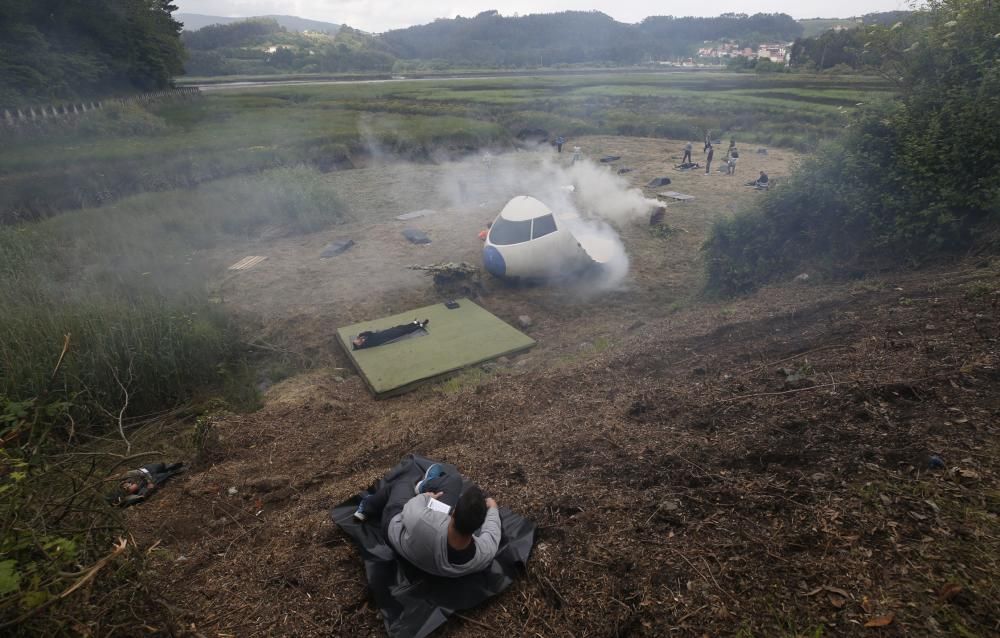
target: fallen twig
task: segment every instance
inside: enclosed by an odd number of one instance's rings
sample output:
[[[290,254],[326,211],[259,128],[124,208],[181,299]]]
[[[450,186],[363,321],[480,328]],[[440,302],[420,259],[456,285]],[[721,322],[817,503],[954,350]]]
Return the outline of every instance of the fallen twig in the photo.
[[[784,391],[757,393],[726,398],[717,400],[719,403],[728,402],[757,397],[782,395],[819,389],[839,385],[844,385],[851,382],[837,382],[833,383],[821,384],[803,388],[798,388]]]
[[[827,350],[838,349],[851,348],[852,346],[844,344],[839,345],[832,345],[820,347],[813,349],[788,357],[775,361],[764,364],[745,373],[746,375],[752,374],[769,367],[818,352]]]
[[[498,630],[492,626],[464,615],[456,612],[452,615],[465,621],[476,625],[493,632],[497,632]]]

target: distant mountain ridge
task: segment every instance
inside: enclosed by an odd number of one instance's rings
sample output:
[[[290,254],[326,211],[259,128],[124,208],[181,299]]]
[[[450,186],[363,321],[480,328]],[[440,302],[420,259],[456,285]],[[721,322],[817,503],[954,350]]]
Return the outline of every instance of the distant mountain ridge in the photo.
[[[227,17],[188,13],[175,13],[173,18],[184,24],[184,31],[195,31],[210,25],[224,25],[257,18],[276,20],[279,25],[290,31],[298,32],[309,31],[334,34],[339,30],[341,25],[286,15],[267,15],[248,17]]]

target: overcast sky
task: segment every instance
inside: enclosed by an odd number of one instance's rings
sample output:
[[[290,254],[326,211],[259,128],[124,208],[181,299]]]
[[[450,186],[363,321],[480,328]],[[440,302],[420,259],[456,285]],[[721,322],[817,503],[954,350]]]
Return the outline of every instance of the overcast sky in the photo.
[[[174,0],[180,12],[242,17],[269,14],[291,15],[347,25],[367,31],[376,32],[431,22],[437,18],[452,18],[458,15],[470,17],[484,10],[495,9],[504,15],[557,12],[567,10],[599,10],[622,22],[635,23],[650,15],[699,16],[713,16],[728,12],[753,13],[786,13],[796,18],[827,17],[848,17],[873,12],[910,8],[908,0],[843,0],[833,3],[826,0],[717,0],[713,2],[696,2],[673,0],[588,0],[471,0],[464,2],[453,0],[428,0],[412,2],[385,0]]]

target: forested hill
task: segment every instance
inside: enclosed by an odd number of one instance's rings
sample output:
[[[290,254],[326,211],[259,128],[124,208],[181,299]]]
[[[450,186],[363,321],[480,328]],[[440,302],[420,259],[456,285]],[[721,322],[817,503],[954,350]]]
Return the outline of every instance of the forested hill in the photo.
[[[725,39],[754,43],[770,40],[790,41],[802,35],[802,27],[786,14],[726,14],[711,18],[650,17],[636,25],[621,23],[602,13],[573,11],[512,17],[501,16],[497,11],[488,11],[471,18],[440,19],[429,24],[386,32],[381,38],[400,59],[438,59],[473,66],[511,66],[609,62],[621,64],[688,55],[703,41]]]
[[[301,32],[307,31],[332,34],[336,33],[339,29],[340,25],[332,23],[285,15],[265,15],[252,18],[213,16],[189,13],[176,13],[174,18],[183,24],[185,31],[193,32],[212,25],[225,25],[249,20],[273,20],[288,31]]]
[[[179,37],[181,26],[170,14],[176,8],[167,0],[88,0],[84,2],[20,0],[0,0],[0,108],[165,87],[182,70],[183,50]]]

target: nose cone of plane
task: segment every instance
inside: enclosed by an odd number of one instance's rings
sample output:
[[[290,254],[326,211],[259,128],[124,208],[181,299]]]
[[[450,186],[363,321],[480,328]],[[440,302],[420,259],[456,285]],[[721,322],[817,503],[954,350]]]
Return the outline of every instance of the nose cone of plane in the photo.
[[[495,247],[491,245],[484,246],[483,256],[483,260],[486,270],[496,277],[503,277],[506,273],[506,264],[502,255]]]

